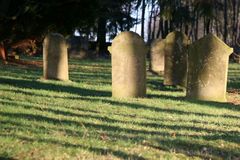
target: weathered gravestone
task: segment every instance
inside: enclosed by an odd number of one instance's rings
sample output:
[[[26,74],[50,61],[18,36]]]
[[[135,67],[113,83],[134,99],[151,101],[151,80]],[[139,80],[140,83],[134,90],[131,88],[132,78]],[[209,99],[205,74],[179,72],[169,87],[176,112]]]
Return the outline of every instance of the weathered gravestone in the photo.
[[[146,94],[146,54],[148,50],[142,38],[137,34],[133,32],[122,32],[116,37],[114,39],[111,47],[108,47],[112,57],[112,96],[121,98],[136,97],[144,97]]]
[[[159,74],[159,73],[163,73],[164,69],[164,56],[165,50],[164,52],[165,44],[164,40],[160,39],[157,39],[153,41],[151,45],[150,60],[150,69],[151,71]]]
[[[181,86],[185,87],[186,86],[187,72],[187,48],[189,44],[189,40],[187,36],[183,33],[176,31],[169,33],[164,41],[165,41],[165,57],[164,76],[164,85],[170,85]]]
[[[68,61],[67,48],[67,44],[64,37],[60,34],[56,33],[49,33],[45,38],[43,44],[43,62],[44,78],[47,79],[66,80],[70,79],[69,78],[68,71]]]
[[[219,38],[212,34],[210,34],[192,44],[189,49],[188,64],[188,74],[187,93],[186,97],[192,99],[204,100],[211,101],[226,102],[226,90],[227,80],[228,62],[230,54],[233,52],[233,49],[228,46],[219,39]]]

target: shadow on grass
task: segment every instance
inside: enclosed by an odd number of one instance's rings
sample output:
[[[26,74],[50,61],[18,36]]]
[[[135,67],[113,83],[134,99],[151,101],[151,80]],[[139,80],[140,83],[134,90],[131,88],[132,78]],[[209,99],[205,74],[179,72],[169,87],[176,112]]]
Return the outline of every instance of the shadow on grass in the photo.
[[[159,144],[160,145],[145,144],[148,146],[155,149],[162,150],[167,150],[165,151],[173,150],[178,153],[182,153],[189,156],[195,156],[199,157],[203,159],[238,159],[240,155],[239,151],[225,148],[226,149],[219,147],[214,147],[207,144],[201,144],[193,141],[181,139],[171,138],[173,139],[169,139],[165,138],[167,139],[159,139],[155,142]]]
[[[220,133],[220,136],[215,136],[214,140],[222,138],[229,141],[234,142],[239,142],[240,144],[240,137],[238,136],[238,132],[234,131],[227,131],[205,128],[193,126],[187,126],[183,123],[180,125],[175,125],[163,124],[165,123],[169,121],[170,120],[158,120],[158,122],[138,122],[119,120],[103,115],[104,114],[93,112],[95,113],[83,113],[85,114],[80,113],[76,113],[76,110],[72,109],[67,111],[60,110],[63,108],[42,108],[35,105],[37,104],[23,104],[15,102],[5,101],[1,101],[3,105],[4,104],[10,105],[12,106],[21,107],[27,109],[33,109],[38,110],[44,112],[49,112],[53,113],[57,116],[62,115],[60,116],[76,117],[80,117],[86,119],[93,119],[104,122],[111,123],[120,123],[125,124],[130,123],[138,126],[142,126],[147,128],[151,127],[152,128],[167,128],[173,130],[179,130],[183,129],[184,130],[203,131],[209,133]],[[157,135],[163,135],[163,133],[162,132],[148,131],[139,131],[133,130],[131,129],[128,133],[148,134]],[[25,118],[30,119],[31,115],[27,114],[23,114]],[[108,130],[112,127],[106,128],[100,126],[96,128],[101,129],[108,129]],[[41,116],[37,116],[37,120],[45,119],[45,118]],[[203,136],[204,137],[209,139],[207,140],[213,140],[214,136],[207,137]],[[122,131],[121,129],[119,130],[116,126],[114,129],[114,126],[112,131],[117,130]],[[15,118],[22,118],[17,113]],[[178,122],[178,120],[174,121],[172,120],[170,121],[174,123]],[[35,119],[36,115],[31,118]],[[171,134],[164,134],[165,136],[168,135],[168,136]],[[11,112],[9,116],[13,116],[11,114]],[[132,117],[130,118],[134,118],[136,117]],[[85,111],[84,109],[83,112]]]
[[[142,104],[132,103],[117,101],[110,99],[94,99],[86,97],[80,97],[75,99],[93,101],[97,101],[101,100],[101,102],[109,104],[116,106],[123,106],[134,109],[139,109],[148,110],[156,112],[169,113],[169,114],[186,115],[191,115],[201,116],[216,117],[233,118],[238,119],[240,118],[239,116],[227,115],[228,114],[222,115],[218,115],[206,113],[194,112],[179,110],[168,108],[168,109],[156,107],[157,106],[150,106]],[[216,103],[213,102],[209,104],[208,102],[202,102],[202,105],[210,105],[210,107],[221,108],[230,109],[238,111],[239,110],[238,106],[237,106],[230,104],[226,105],[219,103],[220,104]],[[158,97],[162,99],[166,99],[170,98],[172,100],[181,100],[184,98],[178,97],[180,98],[176,97],[161,95],[160,97],[158,94]],[[199,104],[201,104],[201,102],[196,102]],[[196,103],[195,101],[191,103]]]
[[[83,96],[93,96],[106,97],[110,97],[111,95],[111,93],[107,91],[103,91],[86,89],[75,87],[69,86],[65,86],[53,84],[42,83],[37,81],[23,80],[14,79],[2,78],[1,76],[0,80],[0,84],[6,84],[17,87],[21,88],[38,89],[48,90],[53,91],[60,92],[64,92],[72,94],[75,94]]]
[[[149,80],[148,79],[147,84],[150,89],[162,91],[177,92],[181,92],[185,90],[181,88],[176,86],[165,86],[162,81],[158,80],[160,81],[154,80]]]
[[[17,160],[17,159],[6,156],[6,157],[2,155],[2,157],[0,154],[0,160]]]
[[[240,89],[240,79],[239,81],[229,82],[228,83],[228,89]]]
[[[163,124],[165,121],[160,122],[160,121],[152,123],[144,122],[146,123],[134,122],[129,122],[122,120],[115,120],[117,119],[107,117],[100,114],[95,114],[95,115],[84,113],[85,114],[78,113],[74,113],[74,110],[70,111],[64,111],[57,109],[52,109],[48,108],[46,109],[42,109],[38,107],[34,107],[33,105],[22,105],[23,108],[29,109],[33,108],[38,110],[41,111],[55,113],[53,114],[74,117],[81,117],[85,119],[92,119],[99,120],[103,122],[112,123],[120,123],[125,124],[130,123],[135,125],[142,126],[147,128],[151,127],[152,128],[167,128],[173,130],[178,130],[182,129],[184,130],[203,131],[209,133],[215,133],[219,132],[221,136],[203,136],[205,140],[205,138],[209,140],[215,140],[223,138],[225,140],[232,142],[239,142],[240,144],[240,137],[238,136],[238,132],[234,131],[226,131],[210,129],[199,127],[194,126],[178,125],[169,125]],[[148,131],[143,131],[131,130],[127,131],[125,130],[119,129],[116,127],[112,127],[112,131],[126,131],[127,133],[144,134],[160,135],[164,136],[168,136],[171,134],[163,134],[162,132]],[[107,127],[107,128],[100,125],[98,127],[94,126],[98,129],[103,129],[109,131],[110,128],[111,130],[111,126]],[[9,104],[11,105],[22,106],[13,102]],[[27,115],[23,116],[29,119],[30,119]],[[18,117],[20,116],[16,116],[16,118]],[[179,136],[183,136],[185,135],[181,135]],[[41,118],[37,119],[40,120]]]
[[[119,158],[124,159],[141,160],[145,160],[145,158],[141,156],[134,154],[130,154],[120,150],[115,150],[108,148],[102,148],[98,147],[86,146],[79,144],[73,144],[71,143],[58,140],[50,139],[40,139],[42,138],[36,139],[24,136],[16,135],[6,135],[6,136],[19,139],[24,141],[33,142],[45,143],[50,144],[59,145],[63,147],[72,148],[80,148],[99,155],[108,155],[110,154]],[[0,134],[0,136],[5,136],[2,134]]]
[[[128,128],[124,128],[116,126],[101,124],[95,124],[87,122],[81,122],[85,127],[106,132],[111,139],[120,139],[124,140],[130,139],[122,135],[129,134],[135,135],[131,139],[134,143],[140,143],[139,139],[140,140],[144,140],[141,134],[148,135],[153,134],[157,137],[163,137],[156,142],[159,143],[159,146],[154,146],[153,144],[149,144],[149,146],[156,149],[160,148],[169,151],[175,149],[177,153],[183,153],[190,156],[197,156],[203,158],[210,158],[211,156],[228,158],[229,156],[234,157],[240,156],[240,155],[236,147],[236,150],[212,146],[208,144],[202,144],[202,142],[198,140],[200,136],[194,136],[191,138],[183,135],[178,138],[170,138],[169,134],[165,134],[164,132],[141,130],[132,129]],[[87,147],[82,145],[69,143],[70,142],[61,142],[60,140],[44,139],[39,138],[33,140],[43,143],[45,143],[61,145],[65,147],[78,148],[82,148],[91,152],[98,153],[96,154],[104,155],[111,154],[120,158],[127,159],[144,159],[144,158],[133,154],[129,154],[125,152],[118,150],[107,149],[96,147]],[[40,115],[36,115],[21,113],[0,113],[1,116],[6,116],[12,119],[26,119],[30,121],[28,122],[35,121],[42,121],[55,124],[56,125],[79,126],[79,122],[72,120],[61,120]],[[14,138],[31,141],[31,138],[27,137],[22,137],[18,135],[13,135]],[[205,155],[198,152],[206,147],[209,153]],[[221,137],[213,136],[218,139],[224,138],[223,140],[229,140],[227,139],[228,134],[226,134],[225,137]],[[206,138],[210,139],[212,136],[201,136],[200,138]],[[24,126],[20,126],[16,124],[18,127],[25,128]],[[234,133],[235,138],[237,138],[237,133]],[[4,136],[4,134],[0,134],[0,136]],[[11,135],[7,134],[6,136],[8,137]],[[174,129],[178,131],[178,128]],[[165,127],[164,125],[160,127]],[[221,135],[224,133],[220,133]]]
[[[1,69],[1,76],[5,76],[3,75],[14,77],[20,77],[26,79],[32,79],[37,77],[41,77],[42,75],[42,71],[38,69],[34,68],[30,68],[26,66],[24,67],[26,68],[23,68],[15,66],[3,66],[5,67]]]
[[[67,125],[72,126],[70,125],[80,126],[81,124],[89,128],[94,128],[97,130],[102,130],[114,132],[123,132],[131,134],[143,134],[160,135],[165,136],[169,135],[158,131],[155,131],[141,130],[126,128],[122,128],[118,126],[101,124],[95,124],[88,122],[84,122],[80,123],[76,121],[72,120],[60,119],[53,118],[41,115],[35,115],[27,113],[11,113],[3,112],[5,113],[0,113],[1,116],[6,117],[19,119],[23,119],[31,121],[33,120],[41,122],[47,122],[51,124],[58,125]]]
[[[148,106],[140,104],[115,101],[109,98],[107,99],[103,99],[91,97],[71,97],[73,96],[67,97],[63,97],[54,95],[52,98],[56,99],[60,98],[61,100],[62,98],[71,100],[88,101],[92,102],[93,103],[98,103],[98,102],[102,103],[111,104],[115,106],[122,106],[129,107],[133,109],[143,109],[153,111],[170,114],[179,114],[184,116],[192,115],[199,116],[216,117],[220,117],[227,118],[225,117],[235,118],[239,119],[239,117],[230,115],[223,115],[207,114],[195,112],[191,112],[181,111],[174,109],[167,109],[157,108],[153,106]],[[67,107],[68,110],[80,111],[81,112],[95,114],[105,114],[104,111],[98,111],[84,107],[72,108],[68,108],[66,105],[62,105],[64,106],[56,106],[56,108],[59,108],[58,109],[46,108],[45,110],[52,112],[56,114],[64,112],[66,111],[57,110],[60,108],[58,107],[62,108]],[[0,102],[4,105],[4,104],[14,106],[21,106],[24,108],[29,109],[33,108],[42,111],[42,107],[36,107],[33,105],[41,105],[41,103],[31,103],[27,105],[24,100],[23,102],[19,101],[20,103],[11,100],[11,98],[6,98],[6,97],[1,100],[0,98]],[[164,120],[170,121],[170,119],[165,119],[156,117],[152,117],[137,115],[135,112],[127,114],[119,113],[114,113],[114,115],[120,116],[122,117],[135,118],[136,116],[141,119],[148,121],[155,121],[160,122]],[[45,98],[49,98],[49,95],[44,95],[42,94],[32,93],[30,89],[30,91],[24,91],[20,89],[18,89],[10,90],[6,89],[1,90],[4,91],[9,92],[9,91],[27,95],[32,96],[37,96]],[[182,119],[177,121],[180,123],[190,122],[196,124],[203,123],[207,125],[211,124],[215,125],[219,125],[219,124],[212,122],[211,123],[206,121],[198,120],[191,120],[186,121]],[[76,116],[78,115],[74,114],[66,112],[67,113],[62,115]],[[225,124],[221,123],[222,126],[228,127],[231,125],[229,124]],[[55,105],[53,104],[49,104],[54,107],[55,107]],[[176,122],[175,120],[171,120],[172,122]],[[89,116],[93,118],[95,117],[91,116]],[[240,128],[240,125],[236,125],[239,126]],[[111,121],[110,118],[109,121]],[[103,119],[105,118],[104,116]]]
[[[230,118],[239,119],[240,117],[226,114],[222,115],[218,115],[206,113],[194,112],[179,110],[168,108],[168,109],[156,107],[157,106],[150,106],[142,104],[134,103],[123,102],[108,98],[109,99],[101,99],[101,97],[108,97],[108,94],[110,94],[110,92],[99,91],[89,90],[78,88],[71,87],[69,88],[74,88],[78,95],[83,97],[64,97],[53,96],[53,98],[63,98],[71,100],[81,100],[93,102],[100,102],[110,104],[114,106],[124,106],[129,108],[136,109],[149,110],[155,112],[159,112],[172,114],[183,115],[193,115],[200,116],[215,117],[219,117]],[[209,102],[202,101],[186,100],[185,97],[178,97],[166,95],[154,95],[152,94],[147,97],[152,98],[167,99],[175,101],[186,101],[188,102],[210,107],[228,109],[236,111],[240,111],[240,106],[238,105],[231,104],[227,103]],[[16,90],[17,93],[20,93],[33,96],[48,97],[50,96],[46,95],[44,95],[35,93],[31,93],[24,91],[20,90]],[[65,88],[65,86],[62,86],[58,87],[57,85],[53,85],[54,89],[62,89],[61,87]],[[85,97],[83,96],[94,96],[97,98],[89,97]],[[51,84],[46,84],[46,88],[47,86],[53,86]],[[95,92],[93,93],[95,94],[91,95],[91,92]],[[0,81],[1,83],[1,79],[0,77]],[[36,82],[37,84],[40,82]],[[85,91],[86,93],[82,92]],[[37,86],[40,87],[42,86]]]
[[[94,124],[87,122],[82,122],[82,124],[88,128],[92,128],[109,133],[108,135],[113,139],[120,139],[124,140],[129,139],[134,142],[140,143],[144,139],[144,135],[151,135],[163,137],[169,137],[171,133],[167,133],[162,131],[151,131],[144,129],[139,130],[128,128],[123,128],[118,126],[114,126],[110,123],[125,123],[122,121],[100,115],[99,112],[92,112],[94,113],[98,113],[99,115],[92,115],[86,114],[86,115],[75,113],[68,111],[64,111],[57,109],[52,108],[42,109],[41,108],[38,110],[46,112],[51,112],[57,115],[62,115],[71,117],[73,116],[78,117],[82,117],[85,119],[89,118],[101,120],[109,123],[108,125],[104,124]],[[239,156],[239,153],[235,150],[227,150],[223,148],[217,148],[212,146],[208,146],[196,143],[191,143],[187,141],[188,140],[184,141],[177,139],[173,140],[160,140],[159,145],[154,147],[166,148],[167,151],[170,151],[174,148],[177,152],[186,154],[190,156],[197,156],[207,158],[210,156],[227,157],[232,156]],[[202,130],[210,134],[199,136],[188,136],[195,139],[201,138],[207,140],[222,140],[231,142],[235,143],[239,143],[239,132],[235,131],[227,131],[208,129],[199,127],[189,126],[185,126],[181,123],[179,126],[175,126],[167,125],[159,123],[141,123],[132,121],[134,125],[139,125],[148,128],[148,127],[155,128],[166,128],[177,131],[183,129],[197,131],[201,132]],[[163,109],[155,107],[139,104],[115,101],[111,99],[103,99],[84,97],[80,97],[76,100],[99,101],[112,104],[112,105],[123,106],[135,109],[145,109],[153,111],[164,112],[170,114],[186,115],[193,114],[200,116],[206,116],[217,117],[217,115],[202,113],[189,112],[171,109]],[[28,113],[0,113],[1,116],[9,117],[11,119],[26,119],[30,121],[42,121],[47,122],[54,125],[79,126],[81,123],[72,120],[58,119],[45,116],[41,115],[35,115]],[[130,155],[126,153],[121,151],[117,151],[101,148],[89,148],[88,146],[88,150],[101,154],[105,153],[108,154],[112,154],[120,158],[128,158],[130,157],[138,159],[140,158],[135,155]],[[199,150],[204,147],[208,147],[210,151],[206,156],[199,154]],[[34,105],[23,105],[27,110],[32,108],[37,109]],[[64,142],[63,146],[68,147],[74,147],[76,144],[68,145]],[[68,134],[73,134],[73,136],[79,136],[80,134],[76,135],[71,131],[67,131]],[[21,106],[13,102],[8,102],[13,106]],[[123,135],[128,134],[134,135],[132,138]],[[180,136],[185,137],[187,136],[181,135],[177,135]],[[121,135],[116,134],[121,132]]]
[[[211,107],[218,108],[228,109],[236,111],[240,111],[240,105],[235,105],[230,103],[216,102],[208,101],[192,100],[188,99],[184,97],[178,97],[167,95],[159,95],[151,94],[147,96],[150,98],[156,98],[169,100],[178,101],[186,101],[191,103],[198,104],[203,106],[207,106]],[[239,116],[238,118],[240,118]]]

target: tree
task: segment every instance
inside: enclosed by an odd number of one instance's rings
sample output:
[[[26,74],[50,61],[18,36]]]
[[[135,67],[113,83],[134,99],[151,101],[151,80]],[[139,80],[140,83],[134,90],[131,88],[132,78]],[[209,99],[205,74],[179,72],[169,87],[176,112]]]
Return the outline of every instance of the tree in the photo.
[[[116,0],[114,1],[110,0],[106,0],[104,1],[98,0],[97,3],[98,8],[96,12],[97,14],[96,20],[97,22],[97,52],[98,56],[105,56],[107,52],[106,43],[106,33],[109,32],[111,37],[115,37],[118,31],[120,31],[129,30],[134,24],[135,19],[131,17],[131,6],[132,0],[125,0],[127,1],[121,0]]]
[[[94,24],[94,18],[90,18],[96,16],[94,11],[96,3],[92,0],[91,4],[86,0],[64,0],[60,1],[54,0],[40,0],[42,1],[34,0],[20,0],[16,1],[2,0],[0,2],[1,5],[0,10],[0,41],[3,45],[4,49],[5,48],[18,41],[31,37],[42,37],[49,32],[59,32],[65,35],[71,34],[77,26],[83,27],[90,24],[90,23]],[[87,13],[88,17],[85,16]]]

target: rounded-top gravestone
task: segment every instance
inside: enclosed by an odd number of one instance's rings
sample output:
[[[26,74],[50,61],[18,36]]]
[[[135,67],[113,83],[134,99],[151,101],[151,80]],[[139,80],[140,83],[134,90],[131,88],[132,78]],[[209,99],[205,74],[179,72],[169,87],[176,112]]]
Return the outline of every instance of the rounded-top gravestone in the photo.
[[[189,44],[189,38],[183,33],[178,31],[174,31],[174,32],[169,33],[164,41],[165,41],[165,57],[164,76],[164,85],[170,85],[186,87],[187,71],[187,48]]]
[[[208,34],[208,35],[195,42],[189,47],[188,64],[188,76],[187,89],[187,93],[186,97],[192,99],[211,101],[223,102],[227,101],[226,100],[227,76],[229,59],[230,54],[233,52],[233,49],[228,46],[223,42],[219,38],[212,34]]]
[[[67,44],[65,39],[61,34],[55,33],[49,33],[45,38],[43,44],[43,62],[44,78],[47,79],[64,80],[64,81],[69,79],[68,68],[68,61],[67,48]]]
[[[148,49],[143,40],[139,35],[133,32],[123,32],[116,36],[112,42],[112,46],[108,48],[111,54],[112,60],[112,97],[126,98],[131,97],[133,98],[138,97],[144,97],[146,94],[146,54]]]
[[[153,41],[151,45],[150,58],[150,70],[155,73],[163,73],[164,69],[164,56],[165,50],[164,52],[165,44],[164,40],[160,39],[157,39]]]

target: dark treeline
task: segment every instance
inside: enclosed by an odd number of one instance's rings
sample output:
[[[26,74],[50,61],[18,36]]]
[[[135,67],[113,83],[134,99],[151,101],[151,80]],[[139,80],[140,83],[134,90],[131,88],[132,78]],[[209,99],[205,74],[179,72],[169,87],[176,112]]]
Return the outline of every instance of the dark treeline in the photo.
[[[133,28],[137,25],[141,25],[141,36],[150,43],[157,38],[164,38],[170,32],[174,30],[178,30],[187,34],[193,41],[211,32],[215,34],[222,39],[228,44],[232,46],[236,46],[239,38],[239,24],[240,0],[90,0],[40,0],[0,0],[0,38],[1,46],[8,46],[23,39],[29,38],[42,39],[48,32],[58,32],[66,36],[71,35],[77,30],[81,36],[85,36],[92,40],[96,40],[96,50],[99,55],[106,53],[106,37],[113,38],[118,33],[122,31],[127,31]]]
[[[215,34],[222,39],[228,44],[232,46],[235,46],[239,37],[239,24],[240,0],[170,0],[149,0],[148,3],[150,3],[151,8],[149,26],[148,35],[148,41],[152,41],[150,40],[161,37],[164,38],[170,31],[174,30],[178,30],[183,32],[187,34],[193,41],[211,32]]]

